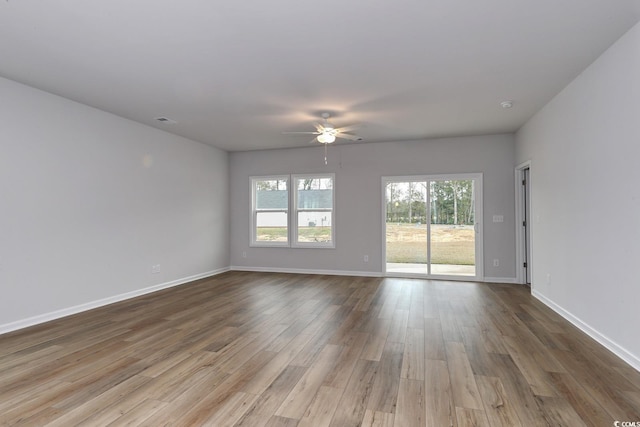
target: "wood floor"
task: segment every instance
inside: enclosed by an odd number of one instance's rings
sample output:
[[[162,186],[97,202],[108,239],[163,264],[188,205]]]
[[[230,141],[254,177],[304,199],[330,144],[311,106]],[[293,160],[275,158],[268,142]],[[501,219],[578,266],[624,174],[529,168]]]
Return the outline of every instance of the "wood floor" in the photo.
[[[169,425],[190,426],[471,426],[613,426],[615,421],[640,421],[640,374],[530,296],[528,289],[522,286],[417,280],[232,272],[0,336],[0,425],[43,426]]]

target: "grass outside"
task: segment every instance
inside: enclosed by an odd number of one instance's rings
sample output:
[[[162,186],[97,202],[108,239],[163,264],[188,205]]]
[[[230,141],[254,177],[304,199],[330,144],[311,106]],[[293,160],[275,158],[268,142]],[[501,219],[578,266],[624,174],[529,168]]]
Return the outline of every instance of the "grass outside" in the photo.
[[[331,239],[331,227],[325,226],[315,226],[313,227],[300,227],[298,230],[298,237],[300,242],[329,242]],[[287,227],[257,227],[257,241],[264,242],[287,242]]]
[[[475,265],[475,233],[472,226],[431,225],[432,239],[432,264],[461,265]],[[427,237],[426,225],[387,223],[386,228],[386,262],[395,263],[403,263],[424,264],[428,263],[426,247]],[[326,242],[331,240],[331,227],[299,227],[299,242]],[[267,242],[285,242],[287,238],[287,229],[283,227],[259,227],[257,231],[258,235],[258,241]]]
[[[462,265],[475,265],[475,233],[472,226],[431,225],[431,250],[432,264]],[[427,234],[426,225],[386,223],[386,237],[387,241],[386,250],[386,262],[393,263],[404,263],[427,264]]]

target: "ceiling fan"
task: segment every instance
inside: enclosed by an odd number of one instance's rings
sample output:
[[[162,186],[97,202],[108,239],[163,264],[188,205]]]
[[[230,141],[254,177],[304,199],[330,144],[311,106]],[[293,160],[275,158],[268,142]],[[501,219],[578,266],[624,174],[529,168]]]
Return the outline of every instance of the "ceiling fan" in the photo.
[[[283,134],[303,134],[318,135],[310,141],[310,143],[319,142],[326,145],[334,142],[337,138],[341,138],[353,141],[363,141],[362,137],[352,134],[346,133],[358,128],[360,125],[354,125],[337,128],[329,122],[330,113],[326,113],[322,113],[322,122],[315,124],[316,131],[302,132],[283,132]]]

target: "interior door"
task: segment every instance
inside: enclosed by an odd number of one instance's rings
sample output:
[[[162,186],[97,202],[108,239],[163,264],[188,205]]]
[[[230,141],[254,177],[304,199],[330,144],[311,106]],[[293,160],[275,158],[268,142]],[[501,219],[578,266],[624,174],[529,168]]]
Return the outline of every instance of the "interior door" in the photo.
[[[526,167],[523,171],[524,201],[523,221],[524,233],[524,255],[525,283],[529,285],[531,284],[531,269],[530,232],[530,186],[529,181],[530,169]]]

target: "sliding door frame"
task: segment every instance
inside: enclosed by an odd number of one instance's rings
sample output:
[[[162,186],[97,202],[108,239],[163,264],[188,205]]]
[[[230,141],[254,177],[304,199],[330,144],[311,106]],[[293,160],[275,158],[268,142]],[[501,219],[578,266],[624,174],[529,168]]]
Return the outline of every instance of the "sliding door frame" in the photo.
[[[383,277],[409,277],[445,280],[476,281],[484,281],[483,232],[483,173],[460,173],[458,174],[417,175],[401,176],[383,176],[381,181],[382,237],[382,255]],[[475,276],[451,275],[438,275],[430,274],[431,245],[427,244],[428,274],[404,273],[387,273],[386,223],[387,211],[386,187],[388,183],[416,181],[428,182],[443,180],[474,180],[474,198],[475,206],[474,218],[475,240]],[[426,192],[426,204],[428,221],[426,221],[428,237],[431,229],[431,197],[428,185]]]

